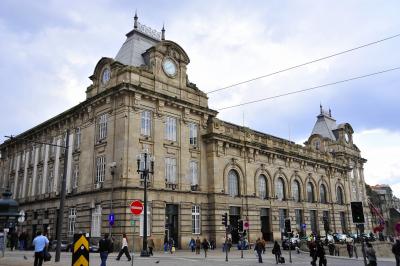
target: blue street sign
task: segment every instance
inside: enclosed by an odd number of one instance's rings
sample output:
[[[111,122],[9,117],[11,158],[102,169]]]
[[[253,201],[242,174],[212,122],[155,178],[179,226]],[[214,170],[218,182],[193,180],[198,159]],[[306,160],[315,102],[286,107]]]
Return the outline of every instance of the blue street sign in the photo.
[[[303,224],[301,225],[302,229],[306,229],[306,224]]]
[[[109,224],[110,226],[114,225],[115,218],[114,213],[110,213],[112,214],[109,214],[108,218]]]

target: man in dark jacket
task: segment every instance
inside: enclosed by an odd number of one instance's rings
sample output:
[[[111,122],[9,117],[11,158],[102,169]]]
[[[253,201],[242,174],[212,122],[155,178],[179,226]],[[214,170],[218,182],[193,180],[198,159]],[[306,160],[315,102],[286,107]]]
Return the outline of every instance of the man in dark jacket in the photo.
[[[262,253],[264,249],[265,251],[265,247],[263,243],[259,237],[256,242],[255,249],[255,250],[257,253],[259,263],[262,263],[263,262],[262,257]]]
[[[101,266],[106,266],[106,262],[108,257],[108,254],[112,252],[112,243],[110,239],[109,240],[109,235],[107,232],[104,236],[104,238],[99,241],[99,250],[101,261]]]
[[[393,253],[395,257],[396,261],[396,266],[400,266],[400,239],[397,239],[395,244],[393,245],[392,250]]]
[[[319,259],[319,266],[326,266],[327,264],[326,256],[325,255],[325,250],[322,241],[318,241],[316,251],[316,257],[320,258]]]

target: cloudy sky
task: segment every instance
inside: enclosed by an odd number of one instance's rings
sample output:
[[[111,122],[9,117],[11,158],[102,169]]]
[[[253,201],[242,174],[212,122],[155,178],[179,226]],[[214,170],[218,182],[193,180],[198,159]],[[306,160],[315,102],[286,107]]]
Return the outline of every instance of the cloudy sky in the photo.
[[[188,69],[189,79],[206,92],[388,37],[400,33],[400,1],[327,1],[152,1],[43,1],[1,0],[0,5],[0,74],[1,83],[0,126],[0,143],[4,141],[4,135],[18,134],[85,100],[85,91],[90,82],[88,78],[101,56],[114,57],[125,40],[125,34],[133,28],[133,14],[137,8],[140,22],[159,30],[165,22],[166,38],[175,41],[185,49],[191,60]],[[384,74],[286,97],[221,111],[218,117],[232,122],[245,125],[257,130],[301,143],[307,139],[315,122],[320,103],[326,108],[331,108],[334,117],[338,123],[349,122],[355,130],[354,141],[368,162],[365,166],[366,181],[371,184],[383,183],[390,184],[396,195],[400,197],[400,70]],[[235,104],[276,95],[393,68],[400,67],[400,36],[381,43],[300,68],[209,95],[210,107],[216,109]]]

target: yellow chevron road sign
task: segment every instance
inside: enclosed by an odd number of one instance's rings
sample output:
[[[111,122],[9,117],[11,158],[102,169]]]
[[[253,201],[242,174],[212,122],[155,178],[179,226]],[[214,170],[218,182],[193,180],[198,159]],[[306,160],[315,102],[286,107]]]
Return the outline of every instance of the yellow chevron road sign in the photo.
[[[86,234],[75,234],[74,237],[73,249],[72,258],[72,266],[89,266],[89,239],[84,235]]]

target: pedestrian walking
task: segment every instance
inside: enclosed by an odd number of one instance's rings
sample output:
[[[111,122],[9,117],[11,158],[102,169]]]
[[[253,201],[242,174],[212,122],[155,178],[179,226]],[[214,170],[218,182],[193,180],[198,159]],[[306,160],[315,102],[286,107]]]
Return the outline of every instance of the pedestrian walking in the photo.
[[[193,253],[195,251],[196,245],[194,238],[191,238],[190,242],[189,243],[189,247]]]
[[[34,266],[42,266],[43,261],[44,257],[45,250],[47,247],[49,243],[49,241],[47,237],[42,235],[42,231],[38,231],[32,243],[32,244],[34,247],[35,252],[34,257]]]
[[[257,253],[259,263],[263,263],[262,256],[262,254],[265,249],[265,247],[261,239],[259,238],[258,238],[255,245],[255,250]]]
[[[367,265],[372,266],[376,266],[377,264],[376,252],[375,251],[371,243],[367,242],[366,245],[367,246],[366,251],[366,255],[368,259],[369,264]]]
[[[174,241],[172,237],[169,239],[168,246],[169,246],[169,250],[171,254],[175,252],[175,250]]]
[[[202,243],[202,247],[204,251],[205,255],[205,259],[207,256],[207,252],[210,246],[210,244],[206,238],[204,238]]]
[[[149,255],[152,256],[153,256],[153,250],[155,246],[154,241],[152,237],[151,236],[148,240],[148,246],[147,244],[149,251]]]
[[[131,257],[129,253],[128,247],[128,243],[127,238],[125,232],[123,235],[122,242],[122,246],[116,259],[116,260],[120,260],[121,257],[124,252],[129,262],[131,259]]]
[[[317,255],[316,257],[317,246],[315,240],[312,238],[309,244],[309,250],[311,259],[312,257],[311,265],[315,266],[316,265]]]
[[[17,249],[18,241],[18,233],[14,230],[15,231],[11,232],[10,237],[10,247],[11,251],[13,251],[15,247],[15,249]]]
[[[397,239],[395,244],[392,247],[392,251],[395,257],[396,261],[396,266],[400,266],[400,239]]]
[[[18,240],[19,238],[19,249],[21,250],[25,250],[26,246],[26,242],[27,238],[25,231],[22,231],[20,234]]]
[[[325,266],[327,265],[327,261],[326,259],[324,246],[322,241],[318,241],[316,249],[316,257],[319,258],[319,266]]]
[[[109,238],[109,234],[107,233],[105,233],[103,238],[99,241],[99,250],[101,261],[101,265],[99,266],[106,266],[106,262],[108,257],[108,254],[112,252],[112,243],[110,239]]]
[[[277,265],[279,263],[281,255],[281,250],[280,246],[276,240],[275,242],[272,250],[272,254],[276,255],[275,256],[276,262]]]
[[[195,242],[195,244],[196,254],[200,254],[201,245],[201,241],[199,237],[198,236]]]

